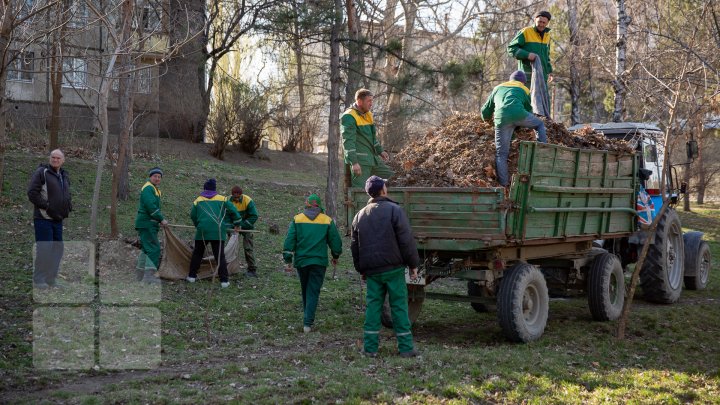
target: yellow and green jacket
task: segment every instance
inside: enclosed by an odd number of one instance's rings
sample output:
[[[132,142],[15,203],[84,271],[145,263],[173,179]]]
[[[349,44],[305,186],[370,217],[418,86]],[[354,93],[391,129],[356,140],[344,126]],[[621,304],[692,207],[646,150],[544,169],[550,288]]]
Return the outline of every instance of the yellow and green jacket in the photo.
[[[141,189],[137,213],[135,223],[135,228],[139,229],[159,227],[159,223],[164,220],[161,210],[161,191],[150,182],[148,180]]]
[[[358,163],[362,166],[376,166],[380,160],[379,155],[384,151],[377,138],[377,132],[372,113],[369,111],[363,115],[358,109],[355,104],[344,112],[341,118],[341,135],[343,140],[344,158],[344,163],[352,165]]]
[[[195,240],[202,240],[207,241],[218,240],[225,241],[227,238],[227,233],[223,223],[227,217],[234,226],[239,226],[241,221],[240,215],[234,205],[224,196],[217,194],[211,198],[200,196],[195,199],[190,214],[191,219],[196,229]]]
[[[254,202],[251,197],[244,194],[243,193],[241,201],[236,202],[232,200],[232,195],[227,198],[236,208],[241,218],[240,227],[244,230],[254,230],[254,225],[258,218],[258,213]],[[232,228],[231,222],[226,220],[228,226]]]
[[[495,87],[483,106],[481,110],[483,120],[488,121],[494,114],[494,125],[497,127],[525,119],[529,113],[533,113],[529,95],[530,91],[524,84],[518,81],[508,81]]]
[[[552,66],[550,60],[550,29],[546,27],[542,37],[534,25],[520,30],[508,45],[507,50],[508,54],[518,60],[518,70],[523,70],[529,77],[532,72],[531,62],[527,58],[530,52],[538,55],[542,64],[543,72],[545,76],[545,81],[547,81],[547,77],[552,71]]]
[[[318,209],[306,209],[303,213],[296,215],[290,224],[283,247],[283,258],[286,263],[294,262],[296,268],[312,265],[327,267],[328,263],[328,246],[333,258],[338,258],[342,251],[342,241],[336,226],[332,218],[324,214]]]

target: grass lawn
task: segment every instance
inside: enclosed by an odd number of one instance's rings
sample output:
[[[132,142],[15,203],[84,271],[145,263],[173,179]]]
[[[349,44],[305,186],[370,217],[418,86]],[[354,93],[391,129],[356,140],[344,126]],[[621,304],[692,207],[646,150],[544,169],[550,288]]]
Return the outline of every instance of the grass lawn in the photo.
[[[585,297],[552,300],[547,328],[541,340],[528,344],[512,344],[503,338],[494,313],[477,313],[466,303],[427,301],[413,330],[420,358],[399,359],[392,331],[382,331],[380,355],[375,360],[361,356],[363,309],[360,280],[352,267],[346,237],[336,280],[326,276],[314,331],[303,335],[299,280],[282,272],[281,253],[286,226],[301,206],[304,194],[323,191],[325,176],[284,169],[281,161],[275,169],[233,165],[198,154],[196,160],[164,156],[158,161],[136,160],[131,167],[131,198],[119,205],[119,222],[123,236],[135,237],[133,226],[139,187],[144,183],[146,170],[156,164],[163,166],[163,209],[171,223],[189,225],[189,207],[207,177],[216,177],[221,194],[238,182],[256,202],[261,217],[255,238],[260,277],[256,279],[233,275],[231,288],[220,290],[217,282],[164,282],[155,300],[103,303],[103,295],[82,294],[68,302],[33,296],[31,285],[33,232],[31,207],[24,192],[32,170],[47,157],[15,146],[6,156],[6,183],[0,199],[0,272],[3,282],[0,298],[0,403],[216,403],[230,401],[246,403],[522,403],[720,403],[720,269],[714,263],[706,291],[685,291],[676,305],[655,305],[636,298],[625,341],[614,338],[615,323],[592,322]],[[70,157],[65,166],[72,178],[74,210],[66,224],[65,240],[78,241],[75,257],[80,273],[90,260],[85,252],[95,163]],[[717,264],[720,259],[720,206],[709,204],[681,214],[684,228],[705,231]],[[109,233],[109,174],[106,169],[100,216],[100,232]],[[129,275],[136,250],[129,249],[117,271]],[[52,370],[56,356],[75,370]],[[280,236],[267,231],[272,224],[280,224]],[[192,231],[178,231],[185,238],[192,238]],[[136,290],[138,285],[128,281],[127,290]]]

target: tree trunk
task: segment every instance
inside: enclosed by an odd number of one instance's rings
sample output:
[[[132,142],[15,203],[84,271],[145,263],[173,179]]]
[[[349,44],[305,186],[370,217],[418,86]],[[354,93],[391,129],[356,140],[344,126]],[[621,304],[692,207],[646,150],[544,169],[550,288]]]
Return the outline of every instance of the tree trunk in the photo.
[[[119,232],[117,221],[117,200],[119,196],[120,185],[123,180],[127,181],[128,157],[127,159],[128,145],[133,120],[132,113],[132,72],[130,72],[131,52],[132,48],[131,29],[132,16],[136,0],[124,0],[121,6],[122,24],[122,29],[120,49],[120,61],[119,90],[120,120],[121,128],[118,143],[118,158],[113,173],[110,216],[111,228],[111,237],[117,237]]]
[[[704,205],[704,198],[706,191],[707,184],[706,175],[706,171],[704,166],[703,151],[703,147],[705,143],[705,135],[702,122],[700,122],[698,130],[697,143],[698,141],[698,156],[695,160],[697,179],[697,197],[696,201],[698,205]]]
[[[4,159],[8,141],[6,135],[7,107],[6,103],[7,73],[8,59],[9,53],[8,51],[12,35],[13,28],[12,13],[7,11],[8,5],[5,0],[3,3],[5,12],[0,13],[0,46],[0,61],[3,63],[0,66],[0,192],[4,187]]]
[[[405,89],[396,87],[391,87],[386,108],[386,122],[385,129],[382,134],[384,147],[390,150],[394,149],[400,146],[405,138],[406,128],[406,118],[402,106],[402,100]],[[402,42],[402,59],[399,64],[396,73],[393,78],[395,82],[406,74],[408,69],[408,65],[406,61],[414,59],[414,41],[413,34],[415,21],[417,16],[418,8],[416,0],[401,0],[405,16],[405,24]]]
[[[570,47],[569,58],[570,86],[569,84],[571,103],[571,126],[581,122],[580,117],[580,101],[581,79],[578,64],[579,33],[578,22],[578,7],[577,0],[567,0],[568,14],[568,22]]]
[[[340,114],[340,88],[341,84],[340,71],[340,47],[339,38],[342,27],[342,21],[343,17],[342,8],[342,0],[334,0],[334,5],[335,17],[331,32],[330,45],[330,81],[331,85],[330,98],[330,106],[328,124],[328,139],[327,143],[328,163],[328,168],[327,185],[325,197],[327,213],[331,218],[337,218],[338,211],[336,202],[338,193],[339,169],[339,162],[338,157],[340,136],[339,131],[340,124],[339,120]]]
[[[614,107],[612,119],[613,122],[621,122],[623,118],[624,102],[626,91],[625,75],[626,63],[626,40],[628,27],[631,21],[631,17],[626,14],[625,4],[625,0],[615,0],[617,11],[616,55],[615,76],[613,83],[612,81],[615,94],[614,101]]]
[[[50,59],[51,63],[50,76],[50,82],[52,94],[51,105],[51,112],[49,124],[49,150],[51,151],[58,148],[58,142],[60,123],[60,112],[62,93],[63,63],[63,48],[65,44],[64,40],[66,32],[67,25],[62,23],[67,19],[67,15],[66,2],[59,2],[56,7],[58,7],[55,22],[56,25],[60,26],[59,30],[53,33],[54,40],[50,46],[51,50]]]
[[[360,34],[359,19],[354,0],[345,0],[345,5],[348,22],[347,20],[349,38],[348,47],[348,60],[347,79],[344,104],[345,108],[349,108],[354,102],[354,94],[361,86],[361,82],[365,72],[364,52]]]
[[[687,185],[687,191],[684,197],[683,202],[683,212],[691,212],[690,201],[690,189],[692,170],[692,165],[689,161],[688,164],[684,166],[683,178],[683,182]]]
[[[107,114],[109,91],[111,86],[111,82],[110,78],[112,75],[117,57],[117,53],[114,53],[111,57],[107,67],[103,81],[100,88],[98,100],[98,126],[101,131],[101,146],[96,171],[96,175],[91,204],[90,233],[90,240],[95,242],[97,234],[97,221],[100,192],[108,142],[108,112]]]
[[[308,152],[312,152],[314,148],[312,132],[308,127],[308,121],[306,117],[306,110],[305,81],[303,65],[303,48],[299,25],[297,22],[293,27],[294,31],[292,36],[293,50],[296,62],[296,81],[298,93],[298,100],[299,112],[298,110],[299,124],[298,133],[300,142],[299,149]],[[297,12],[299,13],[298,3],[295,1],[294,6]]]

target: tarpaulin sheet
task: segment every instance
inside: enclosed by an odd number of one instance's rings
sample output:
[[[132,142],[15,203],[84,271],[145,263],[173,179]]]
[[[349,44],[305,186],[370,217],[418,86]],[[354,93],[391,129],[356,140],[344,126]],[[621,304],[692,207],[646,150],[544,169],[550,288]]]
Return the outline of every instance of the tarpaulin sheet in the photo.
[[[192,248],[180,239],[171,231],[169,227],[163,227],[165,244],[164,253],[161,262],[159,272],[159,276],[164,279],[171,280],[181,280],[188,276],[190,263],[192,255]],[[237,233],[232,233],[224,247],[228,271],[229,274],[235,274],[240,272],[239,246],[240,248],[239,238]],[[212,248],[208,245],[205,251],[205,257],[198,272],[198,278],[201,279],[212,277],[217,268],[217,263],[212,254]],[[194,241],[197,243],[204,243],[201,241]]]

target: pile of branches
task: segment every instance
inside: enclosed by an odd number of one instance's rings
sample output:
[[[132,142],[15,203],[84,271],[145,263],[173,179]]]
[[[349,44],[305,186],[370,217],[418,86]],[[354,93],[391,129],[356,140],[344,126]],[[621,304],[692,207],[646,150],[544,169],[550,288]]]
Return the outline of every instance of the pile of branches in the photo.
[[[479,114],[471,113],[457,113],[444,120],[440,126],[431,130],[424,136],[406,145],[394,158],[390,165],[396,173],[391,180],[390,186],[457,187],[498,187],[495,166],[495,137],[492,123],[483,121]],[[589,127],[570,133],[563,124],[543,118],[547,131],[548,142],[569,147],[615,151],[631,154],[634,150],[626,141],[610,139]],[[519,141],[536,141],[535,131],[519,127],[514,134],[510,149],[509,170],[511,174],[517,171]]]

